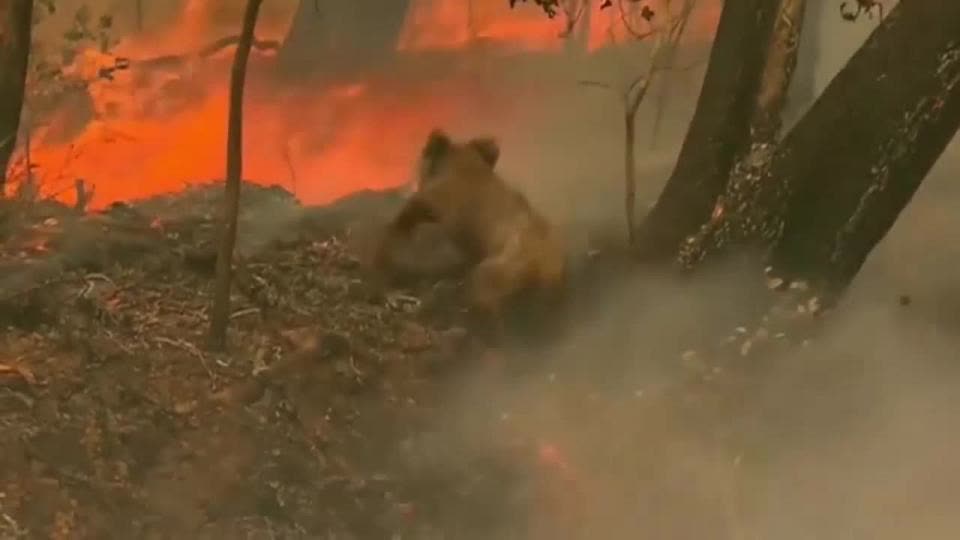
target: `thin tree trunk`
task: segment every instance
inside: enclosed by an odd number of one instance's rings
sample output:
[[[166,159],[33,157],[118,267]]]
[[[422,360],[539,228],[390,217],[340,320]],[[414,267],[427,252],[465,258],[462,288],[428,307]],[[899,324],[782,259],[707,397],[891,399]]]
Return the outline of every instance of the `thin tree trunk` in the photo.
[[[589,46],[591,17],[593,12],[591,0],[581,0],[577,7],[579,11],[573,15],[575,16],[579,15],[573,23],[572,32],[565,37],[565,47],[568,54],[582,55],[588,52]]]
[[[242,171],[242,122],[243,100],[246,70],[254,33],[258,13],[263,0],[248,0],[242,27],[241,36],[236,49],[231,74],[226,160],[226,170],[223,221],[221,228],[221,240],[216,265],[216,278],[213,304],[211,312],[210,346],[221,351],[226,345],[226,333],[229,320],[231,284],[232,280],[232,261],[237,235],[237,228]]]
[[[671,74],[668,73],[660,78],[655,107],[654,118],[652,123],[650,143],[650,149],[655,150],[660,139],[663,119],[666,109],[669,95],[672,89],[672,83]],[[670,62],[672,65],[672,57]]]
[[[654,149],[659,138],[663,118],[667,104],[668,98],[672,88],[672,73],[666,71],[658,80],[659,89],[655,109],[655,114],[652,126],[650,148]],[[662,64],[665,67],[674,67],[675,63],[685,30],[689,21],[689,15],[681,21],[675,42],[670,45],[664,53]]]
[[[856,275],[872,249],[884,237],[960,126],[960,3],[955,0],[900,1],[836,77],[785,140],[772,165],[771,178],[781,179],[786,192],[785,225],[770,259],[775,272],[787,280],[803,279],[823,290],[836,293],[842,291]]]
[[[23,104],[31,38],[33,4],[32,0],[2,0],[0,4],[0,198],[5,194],[7,169],[15,148]]]
[[[628,241],[632,246],[635,242],[636,220],[635,216],[636,208],[636,193],[635,132],[637,106],[634,110],[627,109],[624,116],[625,132],[625,212],[628,237]]]
[[[740,0],[724,4],[707,70],[695,113],[685,138],[674,170],[658,200],[638,231],[637,242],[641,258],[656,261],[673,259],[685,238],[695,233],[708,220],[717,198],[725,189],[735,160],[751,145],[750,123],[762,77],[767,48],[776,22],[777,3],[766,0]]]

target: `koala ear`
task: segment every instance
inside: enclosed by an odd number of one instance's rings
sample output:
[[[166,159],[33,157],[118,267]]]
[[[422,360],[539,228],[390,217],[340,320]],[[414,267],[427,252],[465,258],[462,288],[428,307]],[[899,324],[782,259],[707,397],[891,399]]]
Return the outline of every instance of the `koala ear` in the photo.
[[[439,129],[434,129],[428,136],[425,144],[422,150],[422,158],[428,161],[432,161],[443,156],[452,148],[452,141],[448,135],[443,131]]]
[[[492,168],[496,167],[500,154],[500,150],[499,145],[495,138],[491,137],[481,137],[469,140],[468,145],[473,148],[488,165]]]
[[[421,157],[419,165],[419,181],[421,184],[428,181],[437,172],[441,159],[449,153],[453,147],[453,143],[449,136],[443,131],[439,129],[434,129],[428,136],[425,144],[421,152]]]

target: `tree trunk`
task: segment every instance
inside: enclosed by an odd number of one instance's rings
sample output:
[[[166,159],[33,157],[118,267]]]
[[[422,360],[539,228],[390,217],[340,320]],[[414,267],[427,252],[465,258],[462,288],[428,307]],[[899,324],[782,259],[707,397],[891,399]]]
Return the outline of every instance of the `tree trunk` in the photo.
[[[589,48],[590,28],[593,10],[593,4],[591,0],[581,0],[577,5],[578,11],[573,14],[577,17],[573,22],[573,25],[569,34],[565,36],[564,48],[567,54],[579,56],[587,53]]]
[[[0,3],[0,97],[0,163],[0,198],[5,194],[7,169],[15,148],[23,103],[31,37],[33,0],[5,0]]]
[[[231,284],[232,278],[232,259],[237,236],[237,228],[242,169],[242,109],[246,68],[254,35],[255,26],[259,10],[263,0],[248,0],[239,41],[235,53],[231,74],[226,160],[226,170],[223,220],[221,228],[221,240],[216,265],[216,278],[213,305],[211,311],[210,346],[218,351],[226,347],[226,333],[229,320]]]
[[[320,72],[327,76],[336,76],[360,67],[366,69],[375,64],[390,58],[397,45],[398,40],[411,0],[354,0],[338,2],[319,2],[315,0],[301,0],[278,56],[279,67],[284,75],[299,77],[311,76]]]
[[[788,92],[797,63],[799,43],[803,28],[803,23],[806,0],[781,0],[777,18],[768,48],[762,75],[762,79],[751,124],[752,144],[763,144],[775,142],[779,136],[782,125],[782,114],[786,105]]]
[[[657,202],[638,231],[637,242],[641,258],[650,261],[673,259],[684,239],[693,234],[708,220],[717,198],[725,188],[736,158],[748,149],[751,140],[750,123],[762,77],[767,45],[774,30],[778,3],[765,0],[741,0],[724,3],[715,40],[695,113],[682,146],[676,166]]]
[[[136,27],[137,31],[142,31],[144,22],[143,0],[135,0],[135,15]]]
[[[787,103],[783,117],[784,124],[789,130],[796,122],[809,108],[816,98],[816,71],[819,66],[823,44],[823,36],[824,0],[807,0],[807,5],[804,16],[803,29],[797,61],[796,71],[792,81]]]
[[[750,125],[751,138],[750,145],[743,154],[738,155],[723,194],[716,201],[710,219],[701,226],[699,231],[680,246],[679,261],[684,267],[692,267],[701,262],[705,256],[721,250],[773,237],[778,230],[779,216],[771,212],[766,197],[771,181],[766,175],[777,144],[782,124],[782,115],[796,64],[804,14],[805,0],[780,0],[774,30],[766,47],[767,53]]]
[[[955,0],[900,1],[832,82],[785,140],[772,165],[770,177],[782,182],[786,193],[783,230],[770,258],[775,272],[787,280],[802,279],[827,292],[840,292],[856,275],[871,250],[884,237],[960,126],[960,3]]]
[[[625,134],[625,213],[629,245],[634,245],[636,226],[635,216],[636,208],[636,191],[635,134],[636,114],[638,107],[630,109],[629,104],[624,116]]]

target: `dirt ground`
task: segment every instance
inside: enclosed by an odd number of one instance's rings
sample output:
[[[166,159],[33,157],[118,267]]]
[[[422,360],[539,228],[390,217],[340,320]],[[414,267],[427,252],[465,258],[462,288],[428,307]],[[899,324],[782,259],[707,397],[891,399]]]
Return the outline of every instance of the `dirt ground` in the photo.
[[[591,376],[589,364],[559,379],[541,364],[530,371],[531,358],[551,356],[520,349],[492,354],[461,323],[456,282],[380,294],[365,284],[344,232],[353,219],[369,219],[390,208],[392,197],[362,194],[332,208],[303,209],[283,190],[245,186],[229,352],[216,354],[204,347],[220,189],[200,188],[82,216],[54,203],[7,207],[3,227],[0,311],[0,430],[0,538],[592,538],[614,523],[683,538],[701,538],[703,530],[734,531],[737,513],[725,496],[731,458],[721,451],[724,423],[715,421],[719,410],[733,406],[710,368],[694,354],[683,355],[679,364],[695,383],[645,394]],[[576,439],[607,437],[621,425],[644,427],[633,439],[576,450],[576,441],[544,440],[535,409],[582,420]],[[518,384],[537,384],[538,400],[509,414],[484,391]],[[638,494],[588,484],[587,478],[619,477],[625,458],[647,487]],[[479,398],[468,414],[454,413],[467,379]],[[582,476],[571,463],[578,458],[604,465]],[[745,330],[734,348],[740,352],[758,336]]]
[[[364,286],[356,262],[335,233],[346,217],[335,212],[295,212],[295,203],[282,191],[245,187],[244,201],[256,211],[244,213],[229,352],[215,355],[204,348],[218,191],[201,188],[83,217],[55,204],[30,206],[29,211],[8,210],[4,234],[0,317],[6,329],[0,347],[0,420],[4,434],[0,451],[0,538],[385,538],[488,537],[519,533],[523,516],[536,498],[522,472],[538,465],[535,447],[528,441],[506,439],[498,455],[479,455],[458,467],[434,466],[418,439],[443,405],[445,381],[472,371],[497,372],[496,362],[485,362],[453,312],[438,313],[430,304],[434,289],[379,297]],[[271,372],[284,357],[295,360],[284,373]]]

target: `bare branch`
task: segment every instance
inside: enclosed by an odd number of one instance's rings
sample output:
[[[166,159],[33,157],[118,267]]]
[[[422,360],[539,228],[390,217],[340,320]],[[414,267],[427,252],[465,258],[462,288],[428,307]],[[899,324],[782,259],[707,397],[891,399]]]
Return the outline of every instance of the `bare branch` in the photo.
[[[637,40],[641,41],[646,39],[657,32],[656,26],[648,23],[650,27],[646,32],[642,32],[634,28],[629,20],[628,12],[629,8],[624,8],[624,0],[618,0],[617,7],[621,22],[625,29]]]
[[[637,87],[643,83],[647,82],[648,78],[642,75],[635,78],[628,86],[626,92],[631,93],[636,90]]]
[[[589,0],[569,0],[563,4],[563,9],[566,19],[565,28],[559,34],[559,38],[566,38],[570,36],[581,19],[589,3]],[[576,12],[573,10],[571,4],[577,6]]]

